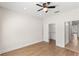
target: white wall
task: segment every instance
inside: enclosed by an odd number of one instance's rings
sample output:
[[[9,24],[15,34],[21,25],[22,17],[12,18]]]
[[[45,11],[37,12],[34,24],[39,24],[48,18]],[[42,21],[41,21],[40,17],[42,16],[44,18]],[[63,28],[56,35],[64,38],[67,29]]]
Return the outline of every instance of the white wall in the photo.
[[[56,25],[56,45],[61,47],[65,47],[65,29],[64,22],[67,21],[79,20],[79,9],[78,8],[76,9],[69,11],[61,13],[60,11],[60,13],[55,15],[51,15],[50,17],[44,19],[43,24],[44,22],[44,37],[43,37],[45,42],[46,40],[48,43],[48,35],[49,37],[48,32],[49,28],[48,30],[48,24],[50,24],[55,23]]]
[[[49,38],[48,32],[49,32],[49,27],[48,26],[49,24],[55,24],[56,25],[56,44],[57,46],[64,47],[64,43],[63,42],[64,42],[64,30],[63,29],[64,29],[64,22],[63,21],[58,21],[62,19],[58,18],[57,17],[55,18],[55,17],[49,17],[48,19],[46,19],[43,21],[44,22],[44,40],[48,42],[48,38]],[[57,18],[57,19],[56,18]]]
[[[32,44],[42,41],[43,41],[42,36],[43,36],[42,33],[42,20],[41,19],[37,19],[29,16],[27,15],[22,15],[18,13],[8,10],[5,9],[5,10],[1,8],[0,9],[0,16],[1,14],[0,18],[1,22],[0,27],[1,25],[0,30],[1,28],[1,34],[0,32],[1,36],[0,43],[1,41],[0,46],[0,53],[2,53],[16,49],[26,46]]]

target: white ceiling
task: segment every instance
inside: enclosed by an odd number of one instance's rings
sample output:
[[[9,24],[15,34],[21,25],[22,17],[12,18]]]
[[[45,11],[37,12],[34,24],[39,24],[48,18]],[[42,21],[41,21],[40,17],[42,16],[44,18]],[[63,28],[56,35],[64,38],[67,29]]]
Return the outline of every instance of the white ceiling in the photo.
[[[28,13],[28,15],[33,16],[39,18],[39,17],[43,18],[44,17],[45,18],[56,14],[58,14],[53,12],[57,11],[61,11],[58,13],[61,13],[72,10],[78,8],[79,8],[79,2],[54,2],[53,4],[53,2],[49,5],[54,5],[58,6],[54,9],[49,9],[48,13],[45,13],[42,11],[37,12],[38,9],[40,9],[40,7],[35,5],[38,4],[36,3],[42,4],[42,2],[0,2],[0,7],[7,8],[7,9],[19,12],[24,13],[27,15]],[[23,9],[26,8],[26,10]]]

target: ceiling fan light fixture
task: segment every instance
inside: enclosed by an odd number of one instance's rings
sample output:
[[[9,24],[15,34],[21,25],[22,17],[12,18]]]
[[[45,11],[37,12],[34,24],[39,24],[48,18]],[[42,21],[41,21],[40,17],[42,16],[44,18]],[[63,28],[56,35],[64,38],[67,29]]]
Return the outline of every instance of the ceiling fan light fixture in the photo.
[[[45,12],[48,11],[48,8],[43,8],[44,13]]]
[[[54,6],[49,6],[51,2],[45,2],[41,5],[42,4],[35,4],[38,6],[43,8],[40,9],[36,11],[41,11],[41,10],[45,12],[46,14],[48,12],[48,8],[49,9],[57,7],[53,5]]]

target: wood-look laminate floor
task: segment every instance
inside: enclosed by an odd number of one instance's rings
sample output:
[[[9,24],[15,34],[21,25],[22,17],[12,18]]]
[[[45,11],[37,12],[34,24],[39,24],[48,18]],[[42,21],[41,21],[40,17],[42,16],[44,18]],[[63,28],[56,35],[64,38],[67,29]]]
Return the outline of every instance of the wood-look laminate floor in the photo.
[[[1,56],[70,56],[79,55],[79,54],[71,51],[64,48],[57,47],[55,44],[55,41],[50,41],[50,43],[44,42],[40,42],[36,44],[26,47],[22,48],[12,51],[5,53],[1,54]]]
[[[79,53],[79,38],[75,40],[71,40],[66,46],[66,48],[75,52]]]

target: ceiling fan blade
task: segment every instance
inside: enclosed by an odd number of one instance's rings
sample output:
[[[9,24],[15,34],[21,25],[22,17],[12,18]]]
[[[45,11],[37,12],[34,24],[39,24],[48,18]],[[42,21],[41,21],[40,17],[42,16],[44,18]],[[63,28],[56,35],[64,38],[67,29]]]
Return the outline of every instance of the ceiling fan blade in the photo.
[[[48,6],[50,3],[51,2],[47,2]]]
[[[55,8],[57,6],[50,6],[47,8]]]
[[[40,11],[44,9],[42,8],[38,10],[36,11]]]
[[[39,4],[35,4],[38,6],[43,7],[43,6]]]

